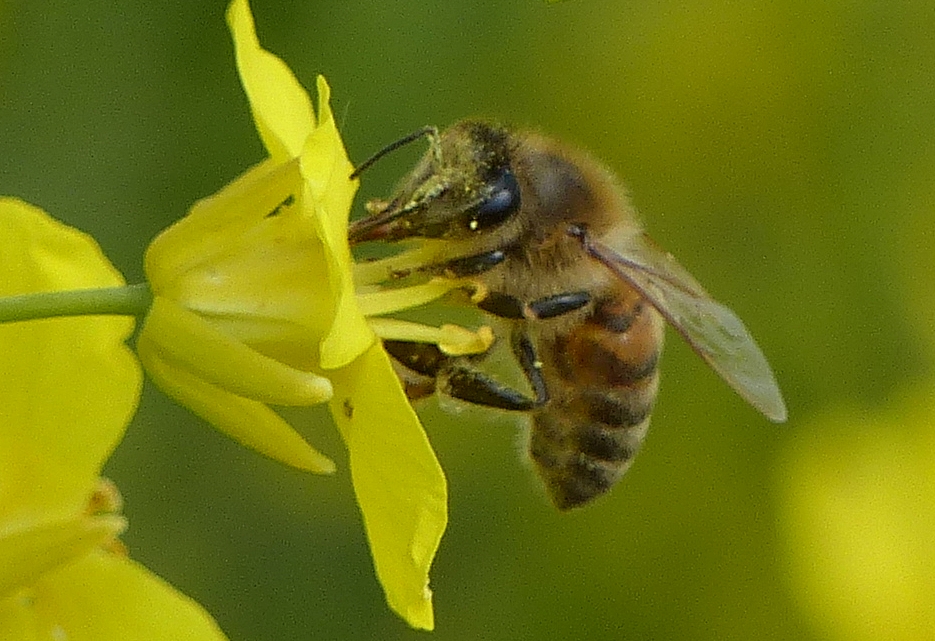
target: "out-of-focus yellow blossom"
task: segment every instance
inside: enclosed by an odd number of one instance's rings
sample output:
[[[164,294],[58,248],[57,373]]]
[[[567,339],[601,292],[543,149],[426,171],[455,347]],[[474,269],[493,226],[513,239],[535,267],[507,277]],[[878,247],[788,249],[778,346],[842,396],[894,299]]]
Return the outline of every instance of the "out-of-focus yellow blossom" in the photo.
[[[935,380],[902,395],[882,411],[838,410],[810,423],[792,440],[779,468],[780,506],[791,569],[792,592],[823,638],[852,641],[885,639],[893,641],[935,639],[935,397]]]
[[[476,334],[454,325],[437,328],[374,317],[425,303],[459,286],[457,282],[435,281],[393,291],[354,291],[354,267],[347,239],[348,216],[357,185],[330,108],[328,84],[319,76],[317,118],[307,94],[281,60],[260,47],[247,0],[234,0],[226,14],[235,45],[238,70],[269,157],[212,196],[196,203],[188,215],[160,235],[148,249],[144,266],[155,299],[138,341],[138,352],[146,370],[161,388],[218,428],[247,445],[293,466],[316,472],[332,472],[334,463],[308,445],[269,405],[309,405],[327,401],[348,449],[355,491],[363,515],[377,571],[390,606],[415,627],[431,629],[434,624],[427,574],[447,522],[446,481],[420,424],[406,398],[377,336],[435,342],[451,354],[485,350],[491,342],[489,331]]]
[[[98,316],[51,319],[0,325],[0,506],[0,638],[92,640],[224,639],[214,622],[199,606],[120,553],[114,539],[126,526],[123,518],[113,513],[118,506],[98,503],[101,467],[123,434],[138,401],[142,373],[124,342],[134,327],[132,318]],[[0,199],[0,296],[124,285],[123,280],[90,238],[51,219],[36,208],[14,199]]]

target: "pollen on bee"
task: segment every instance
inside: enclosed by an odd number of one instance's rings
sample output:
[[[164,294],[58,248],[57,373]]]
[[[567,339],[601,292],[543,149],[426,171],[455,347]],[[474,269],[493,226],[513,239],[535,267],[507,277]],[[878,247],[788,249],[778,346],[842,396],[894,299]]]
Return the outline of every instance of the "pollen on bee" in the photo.
[[[479,221],[476,219],[472,219],[469,223],[468,227],[469,226],[470,230],[475,231],[478,229],[479,225]]]
[[[389,201],[378,199],[370,199],[365,205],[365,211],[372,215],[381,213],[389,208]]]
[[[469,281],[469,283],[474,289],[470,296],[470,301],[476,304],[487,298],[489,294],[489,290],[483,282],[474,280]]]

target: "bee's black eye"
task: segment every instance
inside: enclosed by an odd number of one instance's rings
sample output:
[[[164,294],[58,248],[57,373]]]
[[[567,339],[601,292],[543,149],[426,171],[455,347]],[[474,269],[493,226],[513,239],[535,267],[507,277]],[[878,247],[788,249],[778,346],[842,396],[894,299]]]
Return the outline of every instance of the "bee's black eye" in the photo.
[[[473,212],[468,224],[469,228],[473,231],[484,229],[495,226],[503,222],[519,208],[520,202],[520,188],[514,173],[508,168],[504,168],[488,186],[489,191],[484,199]]]

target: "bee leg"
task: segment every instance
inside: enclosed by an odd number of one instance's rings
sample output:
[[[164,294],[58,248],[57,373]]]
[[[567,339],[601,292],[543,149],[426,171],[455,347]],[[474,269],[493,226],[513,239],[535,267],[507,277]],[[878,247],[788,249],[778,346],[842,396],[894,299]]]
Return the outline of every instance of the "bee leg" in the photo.
[[[407,395],[413,401],[429,395],[440,385],[446,395],[478,405],[513,411],[530,411],[548,402],[548,392],[540,370],[540,365],[532,343],[524,332],[516,331],[513,336],[512,347],[535,395],[531,397],[502,384],[473,366],[464,357],[448,357],[435,345],[397,341],[383,341],[388,352],[403,368],[397,367],[397,372],[405,386]]]
[[[387,352],[391,357],[394,370],[404,387],[405,392],[410,401],[420,400],[434,393],[437,386],[437,379],[439,372],[451,359],[440,350],[436,345],[403,341],[387,340],[382,342]]]
[[[517,327],[513,332],[511,339],[513,351],[535,395],[535,403],[533,407],[539,407],[545,404],[549,399],[548,389],[541,371],[542,364],[538,357],[534,346],[527,333]]]
[[[394,372],[402,384],[407,398],[411,402],[415,402],[432,395],[435,391],[437,386],[437,381],[435,377],[428,376],[417,373],[403,365],[401,362],[393,358],[391,362]]]
[[[591,300],[591,296],[589,292],[585,291],[579,291],[555,295],[536,300],[529,304],[529,309],[537,319],[544,319],[551,318],[569,313],[577,310],[588,304]]]
[[[438,267],[437,269],[449,277],[456,278],[475,276],[483,273],[502,263],[507,256],[503,250],[498,249],[449,261]]]
[[[448,396],[475,404],[500,409],[514,411],[528,411],[540,406],[538,399],[531,398],[512,388],[505,386],[483,373],[473,368],[458,366],[451,369],[447,374],[447,378],[444,390]]]
[[[486,297],[477,304],[479,308],[496,316],[509,319],[515,319],[536,320],[557,317],[578,310],[591,302],[591,295],[586,291],[578,291],[549,296],[539,299],[527,304],[515,297],[497,292],[489,292]]]

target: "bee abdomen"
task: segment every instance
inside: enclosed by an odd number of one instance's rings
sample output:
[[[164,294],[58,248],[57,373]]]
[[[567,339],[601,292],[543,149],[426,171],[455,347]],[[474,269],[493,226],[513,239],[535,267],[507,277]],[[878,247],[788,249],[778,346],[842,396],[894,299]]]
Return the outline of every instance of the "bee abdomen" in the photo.
[[[639,450],[648,429],[653,396],[637,398],[621,399],[619,393],[605,392],[586,393],[566,406],[554,406],[535,414],[530,435],[529,452],[554,504],[560,509],[565,510],[582,505],[608,491],[625,473]]]
[[[656,312],[633,294],[601,300],[590,317],[563,336],[554,336],[544,372],[551,395],[549,404],[534,414],[529,446],[530,455],[555,505],[562,510],[582,505],[608,491],[628,470],[646,435],[658,387],[658,359],[662,344],[662,321]]]

